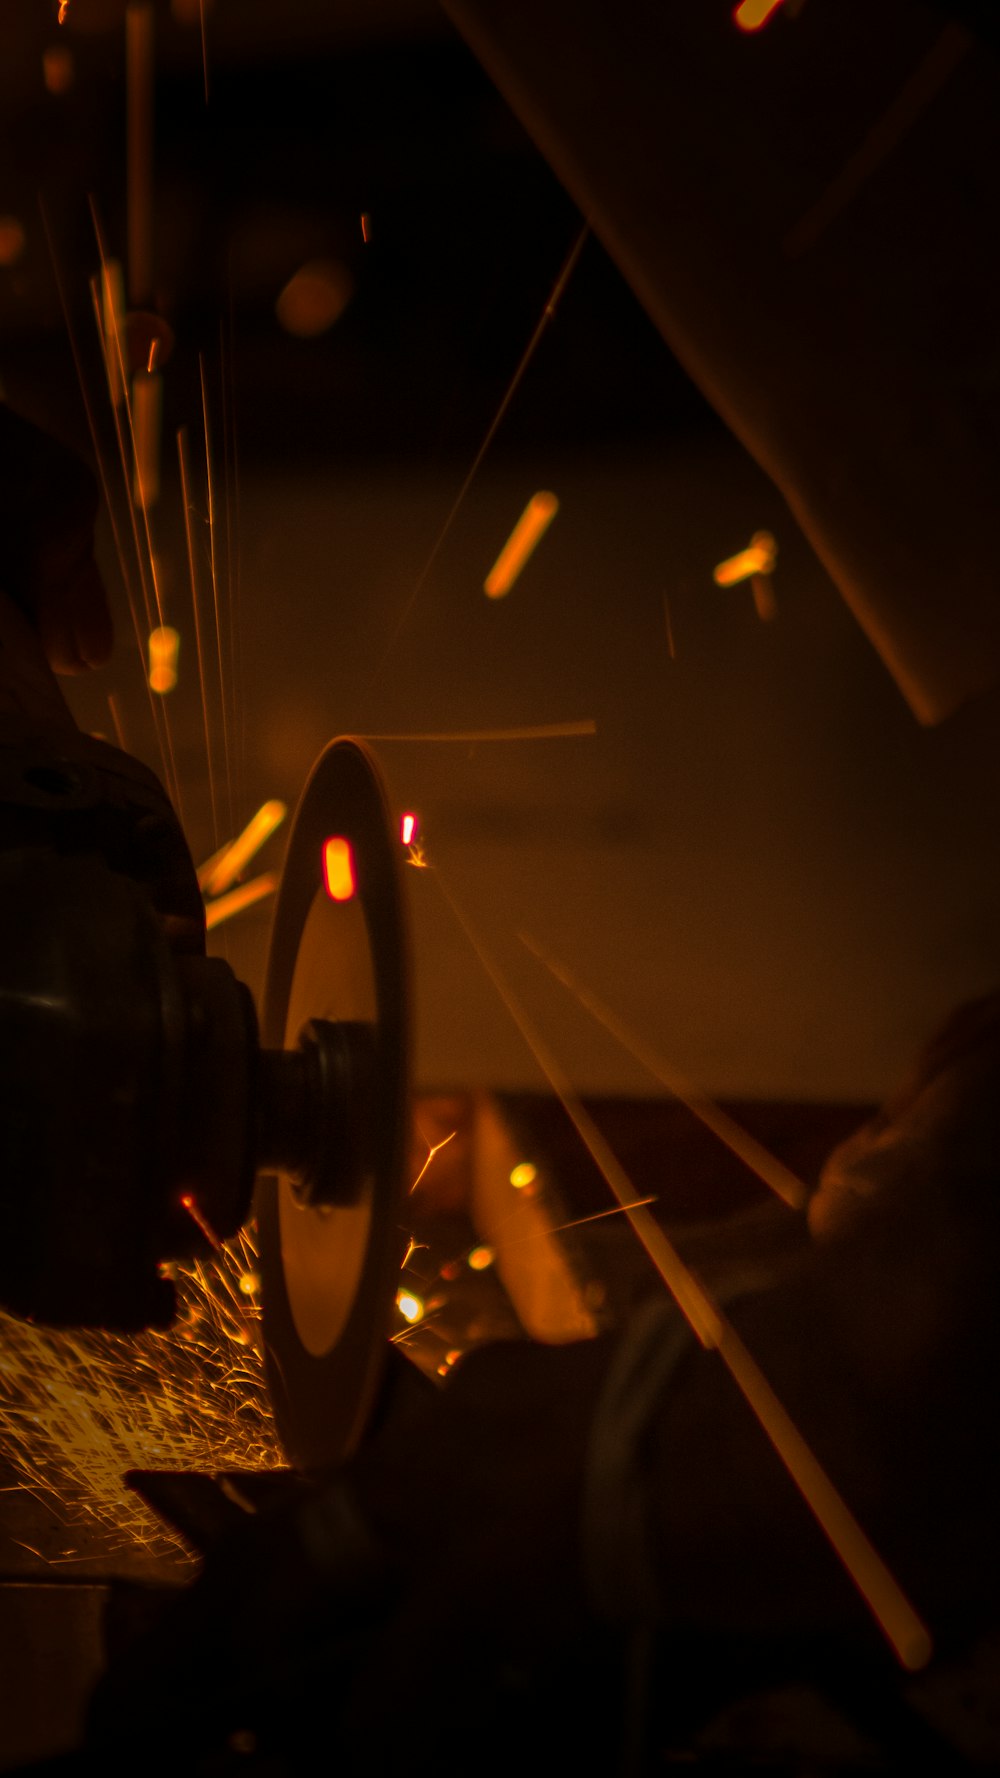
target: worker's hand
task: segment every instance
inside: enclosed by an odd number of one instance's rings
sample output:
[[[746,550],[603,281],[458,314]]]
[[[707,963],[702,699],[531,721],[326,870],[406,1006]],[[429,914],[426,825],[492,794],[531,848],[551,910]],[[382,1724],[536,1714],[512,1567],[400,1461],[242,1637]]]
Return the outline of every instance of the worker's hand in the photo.
[[[94,555],[94,527],[99,500],[93,474],[72,452],[0,402],[0,593],[17,606],[37,635],[45,661],[54,672],[73,675],[103,664],[110,655],[113,637],[106,596]],[[3,638],[6,654],[15,646],[15,628],[8,620]]]

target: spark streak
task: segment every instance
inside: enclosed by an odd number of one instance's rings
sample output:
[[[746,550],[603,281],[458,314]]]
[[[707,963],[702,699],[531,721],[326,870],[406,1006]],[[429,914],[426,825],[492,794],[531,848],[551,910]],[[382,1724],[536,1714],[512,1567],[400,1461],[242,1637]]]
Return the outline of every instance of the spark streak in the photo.
[[[369,683],[373,684],[380,674],[395,645],[452,529],[458,514],[512,402],[573,274],[590,232],[589,224],[583,225],[559,273],[546,305],[475,457],[395,625]]]
[[[598,1023],[662,1085],[761,1179],[764,1184],[792,1209],[802,1210],[809,1196],[804,1183],[727,1113],[695,1088],[670,1064],[639,1038],[595,995],[583,987],[560,961],[544,951],[537,941],[525,932],[519,938],[525,947]]]
[[[205,1471],[278,1469],[284,1462],[274,1429],[257,1338],[258,1307],[241,1288],[241,1280],[255,1275],[257,1260],[252,1231],[246,1230],[211,1259],[175,1267],[179,1313],[174,1328],[125,1337],[101,1332],[48,1330],[0,1312],[0,1414],[5,1450],[23,1487],[58,1511],[71,1545],[74,1526],[100,1528],[110,1553],[140,1546],[151,1556],[191,1559],[189,1548],[122,1484],[123,1471],[134,1468]],[[75,1553],[71,1547],[51,1560],[70,1562]]]
[[[678,1307],[703,1347],[716,1350],[788,1473],[904,1667],[915,1671],[927,1664],[933,1650],[930,1634],[843,1500],[720,1307],[685,1263],[646,1207],[636,1207],[636,1190],[600,1131],[575,1094],[566,1075],[540,1038],[439,875],[443,895],[533,1054]]]
[[[553,492],[541,491],[532,496],[521,515],[484,583],[484,592],[490,599],[499,599],[509,593],[559,510],[559,500]]]
[[[206,755],[206,765],[215,845],[219,845],[219,828],[208,712],[204,651],[202,642],[192,522],[192,511],[188,457],[187,430],[183,427],[177,432],[177,447],[181,484],[183,513],[191,589]]]
[[[216,896],[229,889],[270,836],[284,820],[287,813],[287,806],[278,799],[270,799],[259,808],[241,834],[230,845],[220,848],[219,852],[201,868],[205,875],[203,886],[207,895]]]
[[[211,930],[275,891],[278,883],[277,872],[268,872],[259,876],[206,904],[205,911],[206,930]]]
[[[718,564],[713,571],[713,578],[716,585],[727,588],[754,576],[770,574],[774,567],[777,551],[775,540],[769,532],[760,531],[754,534],[749,547]]]
[[[429,1146],[429,1151],[420,1171],[410,1187],[411,1194],[417,1189],[427,1172],[436,1154],[453,1140],[458,1131],[454,1131],[437,1143]]]

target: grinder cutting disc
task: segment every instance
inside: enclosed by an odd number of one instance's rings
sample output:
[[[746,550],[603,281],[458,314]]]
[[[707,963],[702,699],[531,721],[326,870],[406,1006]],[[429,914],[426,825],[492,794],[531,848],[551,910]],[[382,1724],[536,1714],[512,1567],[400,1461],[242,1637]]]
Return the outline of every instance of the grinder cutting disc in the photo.
[[[365,1163],[359,1189],[351,1203],[307,1203],[292,1177],[281,1174],[258,1181],[255,1206],[260,1242],[266,1370],[279,1433],[291,1463],[304,1471],[324,1470],[341,1462],[356,1445],[371,1409],[384,1361],[405,1238],[401,1230],[408,1150],[408,982],[400,856],[379,774],[369,751],[354,740],[333,741],[314,766],[294,818],[275,914],[262,1011],[262,1039],[266,1049],[292,1049],[310,1019],[358,1022],[367,1028]]]

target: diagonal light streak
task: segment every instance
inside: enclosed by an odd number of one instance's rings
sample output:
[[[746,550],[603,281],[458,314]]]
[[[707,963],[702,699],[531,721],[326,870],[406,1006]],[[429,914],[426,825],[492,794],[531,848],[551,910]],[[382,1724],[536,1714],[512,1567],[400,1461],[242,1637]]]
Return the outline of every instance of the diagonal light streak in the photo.
[[[795,1174],[734,1119],[687,1081],[675,1068],[628,1028],[609,1007],[575,979],[565,965],[544,950],[534,938],[524,932],[518,935],[526,948],[575,998],[580,1005],[638,1062],[762,1180],[790,1209],[804,1209],[808,1196],[805,1185]]]
[[[930,1633],[834,1486],[723,1311],[687,1266],[648,1210],[636,1205],[636,1190],[602,1134],[577,1097],[562,1068],[539,1036],[438,872],[435,878],[455,917],[534,1056],[680,1310],[703,1346],[716,1350],[758,1422],[902,1665],[912,1672],[925,1666],[933,1652]]]

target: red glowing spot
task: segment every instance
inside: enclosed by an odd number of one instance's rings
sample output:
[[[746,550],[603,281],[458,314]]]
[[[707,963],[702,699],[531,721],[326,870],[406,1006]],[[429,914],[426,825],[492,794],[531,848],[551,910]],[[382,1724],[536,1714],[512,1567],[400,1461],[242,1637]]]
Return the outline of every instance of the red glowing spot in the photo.
[[[400,836],[403,846],[409,846],[416,836],[418,821],[416,815],[411,813],[407,813],[402,816],[400,826]]]
[[[357,891],[352,847],[349,840],[341,836],[334,836],[327,839],[323,847],[322,862],[324,887],[330,899],[337,902],[345,902],[351,899]]]

